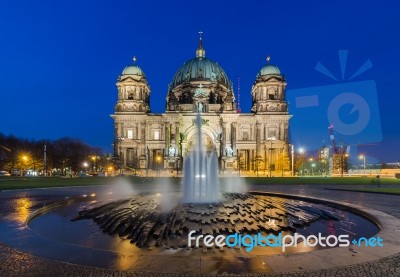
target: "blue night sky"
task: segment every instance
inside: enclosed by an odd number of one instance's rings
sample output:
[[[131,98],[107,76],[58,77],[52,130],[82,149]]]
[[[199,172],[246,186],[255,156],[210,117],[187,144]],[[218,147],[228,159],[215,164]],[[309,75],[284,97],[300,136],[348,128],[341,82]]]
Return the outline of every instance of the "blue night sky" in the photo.
[[[305,119],[300,123],[295,121],[297,110],[290,110],[294,115],[291,130],[294,144],[313,147],[329,141],[328,122],[313,123],[313,119],[326,114],[326,107],[321,106],[331,101],[327,87],[341,84],[343,89],[363,90],[356,84],[347,88],[346,82],[374,81],[377,88],[371,88],[371,117],[381,119],[381,130],[378,122],[359,142],[373,145],[361,146],[360,151],[384,161],[400,161],[399,133],[400,127],[398,114],[400,86],[399,69],[400,60],[399,15],[400,5],[394,1],[170,1],[132,1],[0,1],[0,133],[33,139],[47,138],[54,139],[66,136],[74,137],[110,152],[113,139],[113,122],[110,117],[117,97],[115,82],[125,66],[132,63],[132,56],[137,56],[137,62],[147,75],[151,88],[151,110],[155,113],[163,112],[167,88],[178,68],[187,60],[193,57],[198,43],[198,31],[202,30],[207,57],[217,61],[223,67],[236,88],[240,76],[242,111],[249,112],[251,107],[250,90],[257,73],[265,63],[265,57],[270,54],[272,63],[277,65],[286,76],[288,94],[292,90],[306,94],[308,87],[320,94],[320,108],[306,110],[296,118]],[[349,50],[343,81],[337,50]],[[337,82],[314,69],[319,61],[336,77]],[[349,81],[349,79],[369,58],[373,67]],[[299,133],[310,133],[309,141],[302,141],[293,136]],[[343,107],[343,112],[351,115],[357,121],[357,113],[351,113],[351,107]]]

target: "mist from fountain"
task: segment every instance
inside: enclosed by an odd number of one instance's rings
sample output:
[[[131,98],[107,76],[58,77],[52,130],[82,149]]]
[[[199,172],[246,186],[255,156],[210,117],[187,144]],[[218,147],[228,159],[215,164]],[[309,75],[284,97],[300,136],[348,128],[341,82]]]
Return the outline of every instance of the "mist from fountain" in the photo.
[[[183,189],[183,203],[212,203],[219,202],[221,198],[220,194],[217,170],[218,170],[218,166],[217,155],[215,151],[208,153],[203,147],[202,134],[201,129],[202,121],[200,113],[197,113],[196,121],[197,133],[197,144],[194,149],[185,160],[184,166]]]

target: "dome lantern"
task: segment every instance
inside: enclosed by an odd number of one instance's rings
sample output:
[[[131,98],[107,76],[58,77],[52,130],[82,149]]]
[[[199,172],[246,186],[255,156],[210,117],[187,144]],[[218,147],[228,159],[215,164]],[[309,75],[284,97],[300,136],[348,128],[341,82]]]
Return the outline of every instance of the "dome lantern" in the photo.
[[[205,56],[205,51],[203,47],[202,40],[202,33],[204,32],[200,31],[199,32],[199,45],[197,50],[196,51],[196,57],[199,58],[204,58]]]

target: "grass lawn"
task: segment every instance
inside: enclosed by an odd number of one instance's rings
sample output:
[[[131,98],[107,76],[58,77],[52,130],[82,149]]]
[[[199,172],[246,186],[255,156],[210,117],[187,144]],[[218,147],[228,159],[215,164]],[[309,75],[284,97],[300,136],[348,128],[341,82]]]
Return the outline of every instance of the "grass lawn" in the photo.
[[[276,177],[269,178],[267,177],[258,178],[254,177],[249,177],[244,179],[246,179],[246,183],[255,185],[259,184],[294,185],[310,185],[314,184],[325,185],[369,185],[374,184],[376,178],[362,177],[282,177],[284,178]],[[400,184],[400,179],[390,178],[380,178],[381,185],[389,185]]]
[[[376,187],[378,188],[359,188],[343,189],[337,188],[339,189],[331,189],[333,190],[348,191],[363,192],[372,193],[389,194],[400,195],[400,188],[380,188]]]
[[[70,178],[50,177],[46,178],[38,177],[0,177],[0,190],[24,189],[35,188],[58,187],[79,186],[102,185],[111,184],[117,177],[94,177]],[[371,185],[375,178],[361,177],[282,177],[284,178],[276,177],[269,178],[267,177],[262,177],[258,178],[254,177],[245,177],[244,180],[247,184],[256,185],[262,185],[266,184],[275,185],[311,185],[315,184],[324,185]],[[137,185],[144,185],[152,183],[163,183],[157,178],[125,177],[118,177],[119,178],[123,178]],[[388,178],[381,178],[381,185],[391,185],[400,184],[400,179]],[[228,183],[235,182],[236,177],[230,178],[222,178],[220,179],[222,183]],[[179,178],[170,178],[169,182],[175,184],[179,184],[181,179]]]

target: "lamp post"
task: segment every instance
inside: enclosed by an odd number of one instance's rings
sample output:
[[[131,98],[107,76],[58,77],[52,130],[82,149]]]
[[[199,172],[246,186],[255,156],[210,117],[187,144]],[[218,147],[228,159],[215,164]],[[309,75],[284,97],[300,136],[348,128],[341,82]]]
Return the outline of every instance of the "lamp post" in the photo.
[[[272,173],[271,172],[272,168],[271,168],[272,152],[273,147],[272,149],[273,140],[274,141],[276,140],[275,136],[271,136],[273,137],[268,137],[267,140],[270,141],[271,145],[270,150],[269,148],[270,153],[269,158],[269,177],[272,177]]]
[[[365,176],[366,172],[366,156],[363,154],[358,157],[361,159],[363,159],[363,173]]]
[[[24,176],[24,172],[26,165],[26,161],[27,163],[28,157],[25,155],[23,155],[22,158],[24,167],[23,167],[21,172],[21,176]]]
[[[267,166],[266,157],[266,152],[267,154],[266,149],[267,148],[265,144],[264,146],[264,174],[265,176],[266,164]]]
[[[147,145],[146,147],[146,177],[148,177],[149,162],[149,149]]]
[[[309,171],[310,175],[312,175],[313,169],[312,170],[313,164],[314,163],[312,163],[314,159],[313,158],[309,158],[309,163],[310,161],[309,166]]]
[[[301,172],[301,176],[304,176],[305,174],[305,167],[304,169],[305,165],[305,158],[304,160],[305,153],[305,149],[302,147],[300,147],[298,151],[298,152],[301,156],[300,162],[301,160],[302,164],[302,167],[301,165],[302,169]]]
[[[291,148],[291,164],[292,178],[294,175],[294,146],[292,143]]]
[[[239,150],[237,148],[237,156],[238,164],[239,178],[240,176],[240,172],[241,168],[239,167],[241,167],[240,160]]]
[[[88,163],[87,162],[83,162],[83,164],[85,175],[87,172]]]
[[[284,177],[284,147],[282,147],[281,152],[281,177]]]
[[[157,158],[157,175],[160,176],[160,169],[161,157],[159,156],[157,156],[156,160]]]
[[[124,174],[123,173],[123,169],[122,152],[122,142],[124,141],[124,137],[120,136],[117,137],[117,138],[119,145],[119,161],[120,171],[120,175]]]
[[[97,171],[95,163],[96,163],[96,156],[92,156],[91,158],[92,162],[92,172],[93,174],[96,170]]]
[[[311,175],[314,175],[314,171],[315,163],[312,163],[311,166]]]

